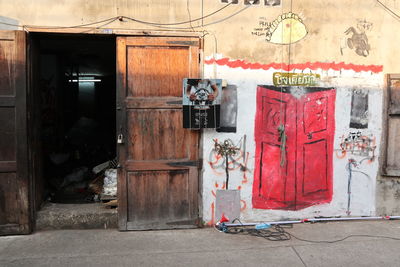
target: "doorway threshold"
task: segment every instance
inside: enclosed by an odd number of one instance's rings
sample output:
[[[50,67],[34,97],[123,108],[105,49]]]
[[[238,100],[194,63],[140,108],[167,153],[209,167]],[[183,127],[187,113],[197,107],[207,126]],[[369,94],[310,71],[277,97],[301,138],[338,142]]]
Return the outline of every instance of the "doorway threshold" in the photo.
[[[101,203],[75,204],[64,204],[47,202],[37,214],[36,227],[36,231],[47,230],[76,229],[107,229],[118,228],[118,215],[116,207],[113,209],[107,208]]]

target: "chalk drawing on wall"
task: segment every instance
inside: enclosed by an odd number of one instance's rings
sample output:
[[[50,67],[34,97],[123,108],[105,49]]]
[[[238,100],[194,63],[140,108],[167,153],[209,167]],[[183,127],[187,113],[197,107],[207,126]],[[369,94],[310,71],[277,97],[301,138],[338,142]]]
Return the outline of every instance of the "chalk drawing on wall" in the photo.
[[[362,129],[368,128],[368,91],[364,91],[359,89],[352,90],[351,108],[350,121],[349,127],[351,128]]]
[[[372,135],[366,135],[359,131],[357,132],[350,132],[345,136],[344,134],[340,138],[340,148],[336,150],[336,156],[341,159],[349,155],[357,156],[362,157],[362,161],[366,161],[371,162],[375,160],[376,138]]]
[[[264,6],[280,6],[281,4],[281,0],[243,0],[243,4],[246,5],[260,5],[260,4]],[[239,4],[239,0],[221,0],[221,4],[222,3]]]
[[[259,19],[258,27],[254,28],[251,34],[255,36],[262,37],[268,42],[276,44],[288,44],[295,43],[299,41],[305,37],[308,33],[305,25],[299,15],[289,12],[290,13],[285,13],[279,16],[274,21],[270,22],[266,21],[266,18],[263,17]]]
[[[346,169],[348,173],[347,195],[347,208],[346,213],[347,215],[351,215],[351,210],[352,190],[352,183],[354,173],[358,173],[362,174],[362,177],[371,180],[370,176],[366,173],[360,170],[358,170],[363,161],[362,160],[358,162],[358,161],[352,158],[351,157],[346,165]]]
[[[230,173],[239,172],[241,173],[241,180],[237,181],[237,180],[232,181],[232,184],[236,185],[236,189],[241,190],[243,185],[247,184],[249,180],[247,174],[252,172],[248,167],[248,162],[250,153],[246,151],[246,135],[244,135],[235,146],[235,147],[239,148],[236,154],[229,155],[228,160],[228,170]],[[213,147],[209,154],[208,163],[214,174],[216,178],[214,182],[214,187],[211,191],[213,198],[216,198],[216,191],[219,189],[226,189],[226,182],[219,181],[221,178],[226,176],[226,159],[218,153],[214,145]],[[211,216],[211,220],[206,223],[209,225],[215,224],[215,200],[210,203]],[[241,199],[241,211],[246,210],[247,206],[246,200]],[[214,144],[219,141],[218,139],[214,139]]]
[[[255,137],[256,147],[255,166],[252,201],[254,208],[265,209],[298,210],[311,206],[330,202],[332,198],[332,181],[333,171],[332,166],[333,144],[335,121],[334,117],[336,90],[332,88],[308,87],[303,87],[301,96],[295,91],[296,87],[257,86],[257,106],[255,128]]]
[[[371,48],[370,47],[366,33],[366,32],[371,30],[373,24],[369,22],[368,23],[365,19],[363,20],[358,20],[357,26],[357,30],[356,28],[352,26],[347,29],[344,33],[346,34],[346,37],[343,39],[341,47],[341,53],[343,56],[343,51],[346,47],[352,49],[350,50],[354,50],[356,54],[360,56],[367,57]]]
[[[346,170],[348,175],[347,188],[347,207],[346,214],[351,215],[352,187],[354,176],[357,173],[361,174],[358,179],[368,179],[371,183],[371,177],[360,169],[363,164],[371,164],[375,160],[376,138],[371,134],[362,133],[360,130],[356,132],[351,132],[344,134],[340,137],[339,147],[341,148],[335,150],[336,156],[340,159],[344,159],[347,155],[347,159]]]

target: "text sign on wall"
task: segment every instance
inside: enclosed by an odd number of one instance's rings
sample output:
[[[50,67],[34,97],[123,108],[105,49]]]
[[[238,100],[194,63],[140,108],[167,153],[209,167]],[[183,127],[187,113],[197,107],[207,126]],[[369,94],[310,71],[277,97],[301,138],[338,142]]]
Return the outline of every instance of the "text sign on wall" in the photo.
[[[276,72],[274,73],[273,74],[273,84],[276,86],[316,86],[319,79],[320,79],[320,75],[318,74],[293,73],[286,73]]]

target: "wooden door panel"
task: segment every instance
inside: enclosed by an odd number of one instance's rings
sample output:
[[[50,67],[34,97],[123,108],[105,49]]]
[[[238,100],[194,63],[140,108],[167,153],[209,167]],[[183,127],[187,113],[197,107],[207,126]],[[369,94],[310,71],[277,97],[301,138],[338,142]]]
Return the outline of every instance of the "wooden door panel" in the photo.
[[[15,107],[6,107],[2,106],[4,107],[0,107],[0,126],[1,124],[0,133],[0,161],[7,162],[16,162],[16,131],[15,133],[16,128],[15,126],[16,120]]]
[[[18,224],[17,212],[14,212],[19,210],[18,203],[17,198],[18,200],[18,186],[16,180],[16,173],[0,173],[0,225],[13,224]]]
[[[14,32],[2,32],[0,35],[0,91],[0,95],[5,96],[9,95],[10,96],[15,96],[15,82],[13,78],[15,75],[15,70],[16,70],[14,66],[15,62],[15,36]]]
[[[182,122],[182,110],[178,109],[154,109],[150,112],[146,109],[131,109],[128,113],[127,124],[128,122],[129,132],[128,146],[132,148],[128,150],[127,160],[156,160],[179,159],[191,159],[189,143],[194,133],[184,130],[180,124],[172,123],[174,122]]]
[[[182,83],[183,78],[187,77],[190,69],[182,68],[182,65],[189,68],[190,57],[188,57],[189,49],[188,47],[162,47],[156,46],[152,47],[142,46],[127,47],[127,56],[128,92],[128,96],[137,97],[164,96],[181,96],[181,90],[177,90],[176,85]]]
[[[15,234],[23,234],[30,233],[31,229],[31,215],[29,207],[29,187],[27,137],[26,91],[26,53],[25,32],[13,31],[0,31],[0,235]]]
[[[117,37],[117,81],[118,99],[117,128],[125,137],[124,143],[118,146],[118,157],[121,167],[118,172],[119,225],[121,230],[162,229],[195,227],[198,220],[198,190],[199,132],[182,128],[182,82],[184,77],[199,77],[198,64],[199,42],[198,38],[124,37]]]
[[[194,209],[191,205],[192,201],[190,198],[192,194],[192,185],[189,175],[189,170],[167,170],[163,171],[154,171],[132,172],[128,174],[128,183],[129,191],[132,192],[132,197],[128,199],[128,222],[141,221],[142,226],[145,227],[147,223],[151,223],[159,221],[162,224],[174,223],[185,220],[191,217]]]

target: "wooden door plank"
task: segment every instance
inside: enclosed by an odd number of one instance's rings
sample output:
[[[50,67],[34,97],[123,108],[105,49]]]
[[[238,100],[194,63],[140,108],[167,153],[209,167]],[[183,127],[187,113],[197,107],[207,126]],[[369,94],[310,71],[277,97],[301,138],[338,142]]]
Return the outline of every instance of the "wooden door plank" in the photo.
[[[26,36],[25,32],[19,31],[0,31],[0,143],[0,235],[15,234],[26,234],[31,232],[31,215],[29,198],[30,182],[28,172],[27,121],[26,98]]]
[[[182,111],[181,100],[183,78],[193,76],[198,77],[198,64],[199,38],[170,38],[117,37],[117,46],[118,108],[117,130],[122,125],[121,131],[124,136],[124,142],[118,147],[118,157],[121,167],[118,173],[119,177],[118,196],[122,205],[119,208],[120,230],[158,229],[192,227],[198,217],[198,161],[199,133],[182,128]]]

